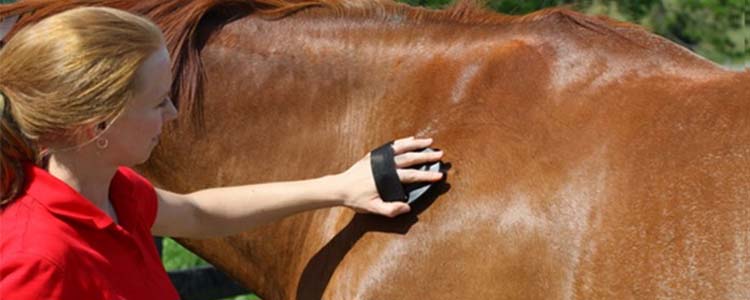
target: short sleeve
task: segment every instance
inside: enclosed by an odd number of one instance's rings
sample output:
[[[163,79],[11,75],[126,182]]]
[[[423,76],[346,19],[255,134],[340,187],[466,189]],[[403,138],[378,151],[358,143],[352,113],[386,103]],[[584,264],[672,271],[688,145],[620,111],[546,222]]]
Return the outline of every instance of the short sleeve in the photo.
[[[52,262],[38,255],[23,253],[15,253],[0,258],[0,298],[5,299],[77,299],[81,294],[71,289],[75,288],[64,283],[64,279],[63,272]]]
[[[119,170],[129,181],[131,189],[131,197],[136,204],[136,214],[142,217],[141,221],[145,226],[148,231],[152,228],[157,216],[158,202],[156,191],[152,184],[145,178],[130,168],[120,167]]]

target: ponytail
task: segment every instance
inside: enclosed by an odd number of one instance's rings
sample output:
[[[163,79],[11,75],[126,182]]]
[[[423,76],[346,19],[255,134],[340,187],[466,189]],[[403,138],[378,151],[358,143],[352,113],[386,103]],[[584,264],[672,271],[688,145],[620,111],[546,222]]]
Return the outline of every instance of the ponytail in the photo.
[[[12,116],[10,99],[0,91],[0,209],[19,196],[23,191],[25,183],[25,175],[23,165],[23,161],[35,162],[38,153],[33,144],[18,128]]]
[[[124,111],[134,92],[136,76],[141,65],[154,52],[164,47],[164,38],[159,28],[146,18],[115,9],[100,7],[84,7],[71,9],[43,19],[31,25],[18,30],[0,50],[0,91],[6,94],[0,96],[0,208],[22,194],[29,180],[30,174],[24,174],[24,163],[32,163],[42,168],[46,167],[49,153],[81,144],[82,130],[92,124],[113,119]]]

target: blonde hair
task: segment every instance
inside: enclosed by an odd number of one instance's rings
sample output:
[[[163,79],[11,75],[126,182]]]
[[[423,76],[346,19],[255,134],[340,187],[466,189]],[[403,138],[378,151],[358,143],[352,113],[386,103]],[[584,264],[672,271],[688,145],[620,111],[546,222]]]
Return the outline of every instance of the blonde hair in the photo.
[[[86,126],[114,120],[123,112],[134,92],[137,70],[148,57],[164,45],[164,39],[158,27],[147,19],[124,11],[101,7],[85,7],[74,9],[52,16],[19,31],[0,51],[0,207],[21,195],[26,183],[22,162],[27,161],[40,165],[42,161],[41,147],[69,147],[81,142],[81,129]]]

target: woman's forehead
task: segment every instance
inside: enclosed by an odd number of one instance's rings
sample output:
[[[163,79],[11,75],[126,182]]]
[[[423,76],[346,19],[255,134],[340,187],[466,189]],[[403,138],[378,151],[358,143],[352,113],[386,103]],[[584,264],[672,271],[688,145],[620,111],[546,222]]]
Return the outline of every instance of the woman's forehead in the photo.
[[[136,73],[136,94],[151,94],[151,96],[160,95],[168,92],[171,87],[172,77],[171,72],[170,59],[165,47],[155,52],[145,60]]]

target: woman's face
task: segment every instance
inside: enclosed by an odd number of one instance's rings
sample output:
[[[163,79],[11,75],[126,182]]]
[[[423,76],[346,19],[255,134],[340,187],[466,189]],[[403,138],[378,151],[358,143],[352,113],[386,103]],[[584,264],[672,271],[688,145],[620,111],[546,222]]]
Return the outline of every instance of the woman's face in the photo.
[[[177,112],[169,97],[172,79],[169,54],[164,46],[148,58],[139,69],[137,73],[134,98],[128,103],[123,113],[102,136],[109,141],[108,148],[102,151],[102,156],[115,165],[131,166],[145,162],[158,142],[163,124],[177,117]]]

